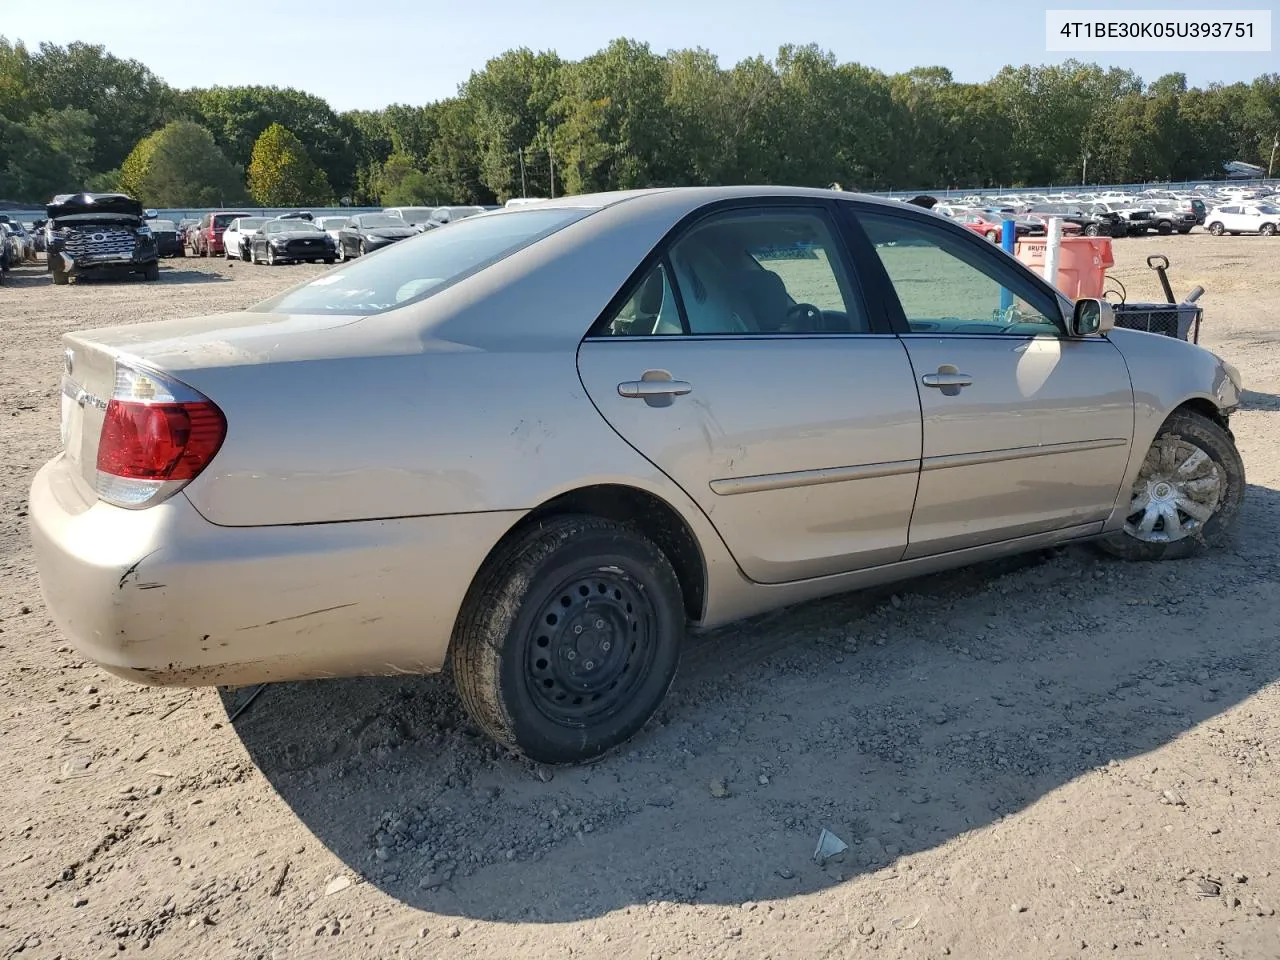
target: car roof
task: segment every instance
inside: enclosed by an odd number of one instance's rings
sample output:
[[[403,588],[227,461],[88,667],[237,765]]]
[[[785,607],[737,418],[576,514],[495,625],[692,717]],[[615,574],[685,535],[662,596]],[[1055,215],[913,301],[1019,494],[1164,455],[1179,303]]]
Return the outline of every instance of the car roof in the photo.
[[[739,186],[677,187],[662,187],[572,195],[542,200],[532,207],[543,210],[547,207],[601,209],[629,201],[644,199],[648,208],[667,206],[673,213],[682,210],[688,212],[717,201],[766,197],[783,197],[855,200],[898,209],[903,205],[897,202],[854,192],[805,187],[766,185],[743,185]],[[503,210],[489,211],[489,215],[508,212]],[[514,207],[509,212],[518,212],[522,207]]]

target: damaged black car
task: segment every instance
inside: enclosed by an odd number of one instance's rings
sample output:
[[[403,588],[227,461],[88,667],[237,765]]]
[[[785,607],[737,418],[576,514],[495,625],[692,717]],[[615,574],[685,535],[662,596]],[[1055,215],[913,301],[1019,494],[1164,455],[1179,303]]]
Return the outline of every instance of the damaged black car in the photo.
[[[159,276],[158,250],[155,238],[147,222],[148,215],[137,200],[124,194],[101,194],[82,193],[55,196],[45,209],[49,218],[47,236],[47,262],[54,284],[65,285],[72,276],[119,276],[141,274],[145,280],[157,280]]]

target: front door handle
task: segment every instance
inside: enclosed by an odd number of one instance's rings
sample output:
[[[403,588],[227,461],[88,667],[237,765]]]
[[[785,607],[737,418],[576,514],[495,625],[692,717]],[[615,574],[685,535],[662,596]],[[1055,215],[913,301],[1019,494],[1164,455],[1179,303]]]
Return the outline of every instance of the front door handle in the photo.
[[[957,372],[940,372],[931,374],[926,374],[921,377],[921,382],[926,386],[936,388],[957,388],[971,386],[974,380],[970,375]]]
[[[630,381],[619,383],[617,389],[620,396],[626,398],[644,399],[662,397],[683,396],[692,392],[692,385],[686,381],[674,380],[655,380],[648,380]]]

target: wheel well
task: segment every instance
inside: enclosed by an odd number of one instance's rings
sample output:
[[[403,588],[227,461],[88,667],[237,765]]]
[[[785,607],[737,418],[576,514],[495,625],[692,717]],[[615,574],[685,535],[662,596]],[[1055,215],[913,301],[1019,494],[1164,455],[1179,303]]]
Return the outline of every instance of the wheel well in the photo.
[[[1224,429],[1229,431],[1229,425],[1227,419],[1213,402],[1204,398],[1192,398],[1179,405],[1174,412],[1185,410],[1197,413],[1209,419]]]
[[[533,510],[504,537],[504,541],[523,532],[529,525],[539,523],[549,517],[568,514],[588,514],[626,525],[651,540],[666,556],[674,569],[681,588],[685,611],[691,621],[701,620],[705,610],[706,576],[704,559],[696,538],[677,511],[659,497],[636,488],[618,484],[605,484],[577,489],[551,499]]]

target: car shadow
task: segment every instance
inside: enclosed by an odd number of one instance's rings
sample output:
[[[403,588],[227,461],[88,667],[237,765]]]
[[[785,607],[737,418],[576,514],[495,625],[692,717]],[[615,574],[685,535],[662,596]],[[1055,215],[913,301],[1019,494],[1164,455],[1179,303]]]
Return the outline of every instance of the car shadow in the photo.
[[[1255,485],[1248,489],[1237,542],[1202,557],[1173,563],[1125,563],[1078,545],[803,605],[692,637],[676,684],[653,722],[632,742],[591,766],[546,769],[511,756],[481,735],[465,716],[446,677],[338,680],[272,686],[233,723],[252,759],[307,828],[356,874],[405,904],[452,916],[530,923],[578,920],[657,900],[718,904],[783,898],[823,889],[992,824],[1095,768],[1157,749],[1276,680],[1280,669],[1272,617],[1280,554],[1280,492]],[[850,847],[822,865],[813,861],[815,843],[825,827]],[[222,691],[229,716],[251,695],[243,689]],[[1161,773],[1151,781],[1152,803],[1173,783]]]
[[[4,273],[3,278],[0,282],[0,289],[7,288],[23,288],[50,284],[51,280],[42,263],[36,264],[27,263],[22,265],[13,267]]]
[[[1280,410],[1280,395],[1252,390],[1244,389],[1241,393],[1241,401],[1242,409],[1249,410]]]

